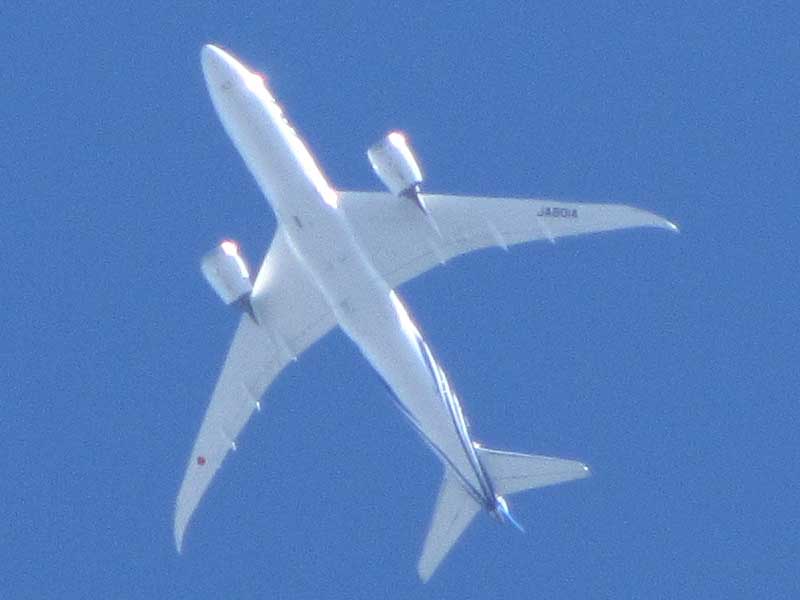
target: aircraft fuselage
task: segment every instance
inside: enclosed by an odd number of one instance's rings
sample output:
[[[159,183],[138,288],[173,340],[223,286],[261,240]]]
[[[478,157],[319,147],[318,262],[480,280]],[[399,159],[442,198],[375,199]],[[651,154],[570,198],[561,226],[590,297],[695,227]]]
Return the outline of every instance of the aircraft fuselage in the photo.
[[[263,78],[251,72],[227,53],[214,46],[206,46],[203,51],[203,68],[214,106],[228,133],[274,211],[281,231],[298,260],[305,268],[329,304],[341,328],[356,345],[391,390],[401,410],[442,461],[452,469],[472,497],[489,511],[500,517],[498,498],[474,448],[458,398],[403,303],[376,270],[354,236],[343,212],[339,208],[337,195],[265,86]]]

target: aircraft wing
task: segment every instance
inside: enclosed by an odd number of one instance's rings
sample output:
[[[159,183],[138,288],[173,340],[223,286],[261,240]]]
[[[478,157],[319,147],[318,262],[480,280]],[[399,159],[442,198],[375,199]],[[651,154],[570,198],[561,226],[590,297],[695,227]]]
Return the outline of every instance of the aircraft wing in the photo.
[[[430,215],[425,215],[413,201],[384,192],[340,192],[340,202],[359,241],[368,253],[374,265],[393,288],[454,257],[487,247],[504,247],[536,240],[555,240],[560,237],[639,227],[656,227],[676,231],[675,225],[655,214],[626,205],[576,203],[542,199],[499,198],[428,194],[422,196]]]
[[[257,321],[245,313],[241,319],[195,442],[176,502],[174,521],[175,541],[179,552],[189,520],[228,452],[236,447],[234,442],[255,409],[260,409],[260,398],[285,366],[331,329],[336,321],[323,297],[296,260],[279,229],[258,273],[251,298],[252,309]]]

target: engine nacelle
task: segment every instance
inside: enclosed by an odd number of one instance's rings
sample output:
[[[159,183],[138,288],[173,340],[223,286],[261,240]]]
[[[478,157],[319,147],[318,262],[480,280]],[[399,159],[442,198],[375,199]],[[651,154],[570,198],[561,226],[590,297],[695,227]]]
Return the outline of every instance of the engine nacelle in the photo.
[[[249,297],[252,290],[252,284],[248,267],[245,261],[240,254],[238,244],[230,240],[225,240],[203,257],[201,264],[202,271],[205,278],[224,303],[229,305],[239,301],[249,306]]]
[[[418,198],[423,177],[420,168],[404,134],[400,132],[394,131],[368,149],[367,154],[373,169],[386,188],[394,195],[409,197],[416,200]]]

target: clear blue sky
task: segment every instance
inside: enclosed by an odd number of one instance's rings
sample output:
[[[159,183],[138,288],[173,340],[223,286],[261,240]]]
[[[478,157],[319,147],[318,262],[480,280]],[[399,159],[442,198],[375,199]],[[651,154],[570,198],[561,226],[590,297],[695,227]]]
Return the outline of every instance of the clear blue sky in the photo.
[[[18,2],[0,8],[1,223],[0,367],[0,597],[7,598],[735,598],[797,598],[800,594],[798,403],[799,81],[798,9],[789,2],[749,8],[750,3],[711,2],[670,7],[601,3],[532,7],[532,3],[352,3],[334,8],[267,3],[76,3]],[[476,437],[490,446],[585,460],[594,470],[592,479],[512,498],[527,536],[479,517],[427,587],[417,582],[415,567],[439,483],[440,467],[396,410],[379,380],[341,333],[334,333],[308,352],[275,383],[197,513],[180,557],[172,541],[173,502],[199,425],[237,318],[217,301],[199,272],[199,257],[224,236],[236,237],[257,264],[274,233],[275,220],[214,115],[199,68],[199,49],[207,40],[221,43],[267,74],[271,87],[337,187],[378,189],[363,151],[391,127],[409,131],[433,191],[622,201],[653,210],[679,223],[683,232],[635,231],[480,253],[427,274],[401,290],[460,393]]]

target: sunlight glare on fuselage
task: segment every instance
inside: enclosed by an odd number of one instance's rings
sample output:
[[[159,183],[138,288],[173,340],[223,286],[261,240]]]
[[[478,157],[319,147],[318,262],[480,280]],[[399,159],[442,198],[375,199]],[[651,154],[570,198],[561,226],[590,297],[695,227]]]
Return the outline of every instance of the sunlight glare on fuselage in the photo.
[[[266,76],[256,71],[247,71],[241,75],[247,89],[260,98],[269,99],[268,110],[275,111],[272,118],[284,128],[286,137],[295,150],[295,154],[299,159],[305,171],[325,203],[332,208],[338,208],[338,195],[325,178],[315,160],[295,130],[291,127],[280,106],[272,95],[266,84]]]
[[[415,342],[422,337],[416,325],[411,317],[402,301],[395,292],[393,289],[390,293],[390,299],[400,322],[401,328],[408,337]]]
[[[246,85],[249,90],[255,93],[258,93],[266,89],[266,77],[259,72],[249,71],[243,77]]]

